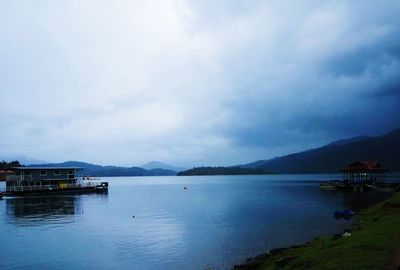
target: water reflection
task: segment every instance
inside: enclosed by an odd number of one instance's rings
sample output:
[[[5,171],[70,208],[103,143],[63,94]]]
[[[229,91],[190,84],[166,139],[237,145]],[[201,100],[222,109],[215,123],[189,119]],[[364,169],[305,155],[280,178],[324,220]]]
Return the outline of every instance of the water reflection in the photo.
[[[58,195],[56,196],[21,197],[19,197],[6,199],[6,212],[8,221],[15,224],[25,226],[37,226],[43,224],[60,224],[73,222],[76,216],[83,215],[83,196],[66,196]]]
[[[127,177],[105,179],[112,184],[108,195],[89,194],[85,195],[20,198],[7,198],[0,202],[0,229],[3,233],[0,238],[0,269],[134,269],[138,270],[157,269],[203,269],[210,267],[217,269],[229,269],[244,259],[274,248],[303,243],[317,236],[342,232],[352,221],[333,219],[334,211],[347,208],[357,211],[360,206],[368,206],[388,194],[327,191],[321,190],[318,185],[319,181],[332,179],[330,175],[273,175],[267,176],[166,177],[153,178]]]
[[[321,195],[322,193],[325,197],[327,196],[341,200],[344,208],[350,209],[354,211],[359,211],[365,208],[369,207],[390,197],[392,194],[391,192],[379,191],[370,190],[363,192],[348,191],[326,190],[321,190]]]
[[[355,211],[358,211],[362,209],[370,206],[386,199],[390,197],[393,194],[390,192],[374,191],[358,192],[348,191],[343,193],[343,202],[346,207]]]

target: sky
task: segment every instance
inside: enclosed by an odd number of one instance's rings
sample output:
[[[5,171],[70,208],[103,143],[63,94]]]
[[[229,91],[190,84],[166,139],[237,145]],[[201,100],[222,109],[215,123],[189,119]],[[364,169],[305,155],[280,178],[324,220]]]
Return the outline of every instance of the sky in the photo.
[[[76,160],[100,164],[135,166],[156,159],[176,166],[235,165],[287,154],[323,145],[334,140],[361,135],[377,136],[400,127],[400,1],[322,1],[180,0],[112,1],[90,0],[41,1],[0,0],[0,157],[6,158],[20,155],[52,162]]]

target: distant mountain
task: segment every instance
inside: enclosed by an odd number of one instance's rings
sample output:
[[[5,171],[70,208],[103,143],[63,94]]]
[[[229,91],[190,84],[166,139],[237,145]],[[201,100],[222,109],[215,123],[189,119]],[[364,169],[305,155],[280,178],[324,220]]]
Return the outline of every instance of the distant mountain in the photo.
[[[84,172],[84,176],[99,176],[97,177],[106,176],[163,176],[176,175],[176,171],[169,170],[163,169],[153,169],[147,170],[143,168],[137,167],[130,167],[108,166],[104,166],[87,163],[83,162],[75,161],[66,161],[68,162],[58,163],[34,164],[30,166],[41,167],[82,167]]]
[[[19,164],[38,164],[47,163],[47,161],[39,160],[24,156],[25,155],[19,155],[15,156],[9,156],[1,157],[0,160],[5,160],[3,161],[9,162],[17,160],[21,163]]]
[[[343,139],[335,141],[329,144],[330,145],[346,145],[351,143],[358,142],[372,138],[368,136],[358,136],[348,139]]]
[[[260,168],[277,173],[323,173],[338,172],[339,169],[351,163],[356,160],[374,160],[378,161],[387,169],[391,171],[400,171],[400,128],[385,135],[377,137],[372,137],[362,136],[336,141],[322,147],[267,160],[262,160],[240,166],[244,168]]]
[[[179,172],[177,175],[180,176],[191,176],[212,175],[253,175],[270,174],[269,172],[264,169],[260,168],[245,168],[233,166],[234,167],[198,167],[194,168],[184,171]]]
[[[174,171],[178,172],[181,171],[185,170],[185,168],[181,167],[177,167],[166,164],[159,161],[151,161],[145,164],[140,166],[140,167],[148,170],[157,169],[162,169]]]

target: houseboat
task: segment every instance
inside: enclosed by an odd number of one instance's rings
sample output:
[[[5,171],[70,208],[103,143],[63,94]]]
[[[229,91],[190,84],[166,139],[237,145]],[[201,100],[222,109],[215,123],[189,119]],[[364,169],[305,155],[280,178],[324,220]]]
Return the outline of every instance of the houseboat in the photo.
[[[9,169],[14,173],[6,175],[6,186],[4,194],[6,196],[14,196],[35,195],[59,193],[80,193],[103,192],[108,192],[108,182],[100,182],[84,180],[83,173],[83,168],[75,167],[14,167]]]

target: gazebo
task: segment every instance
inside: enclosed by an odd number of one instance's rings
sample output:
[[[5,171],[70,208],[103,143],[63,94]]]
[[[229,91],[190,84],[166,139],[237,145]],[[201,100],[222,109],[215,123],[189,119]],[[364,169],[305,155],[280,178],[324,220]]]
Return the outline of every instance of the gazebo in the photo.
[[[355,161],[355,162],[346,167],[342,168],[341,171],[343,174],[343,178],[344,182],[353,183],[374,184],[378,182],[385,182],[385,173],[386,169],[381,166],[379,162],[375,161]]]

